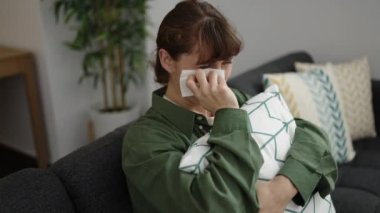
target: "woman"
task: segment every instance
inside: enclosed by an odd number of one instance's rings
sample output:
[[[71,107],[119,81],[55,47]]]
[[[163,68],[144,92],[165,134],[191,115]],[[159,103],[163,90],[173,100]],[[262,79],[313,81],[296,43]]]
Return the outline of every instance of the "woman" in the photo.
[[[153,93],[152,108],[129,129],[124,140],[122,162],[133,206],[135,212],[282,212],[291,199],[301,206],[316,190],[322,195],[327,195],[333,189],[336,176],[336,168],[331,156],[327,140],[323,133],[313,125],[305,121],[298,120],[294,144],[284,165],[276,177],[270,182],[263,184],[257,184],[257,176],[262,163],[260,151],[250,135],[247,113],[239,108],[248,98],[244,93],[228,88],[226,81],[232,72],[232,60],[241,50],[241,41],[224,16],[208,3],[195,0],[186,0],[179,3],[165,17],[160,25],[157,37],[157,55],[155,68],[156,80],[165,86]],[[212,147],[212,153],[206,157],[210,164],[205,172],[197,175],[181,172],[178,168],[182,156],[192,143],[207,132],[211,132],[208,142]],[[182,70],[195,69],[195,75],[188,78],[187,85],[195,96],[185,98],[181,96],[179,80]],[[223,69],[226,77],[219,77],[214,71],[206,76],[202,69],[206,68]]]

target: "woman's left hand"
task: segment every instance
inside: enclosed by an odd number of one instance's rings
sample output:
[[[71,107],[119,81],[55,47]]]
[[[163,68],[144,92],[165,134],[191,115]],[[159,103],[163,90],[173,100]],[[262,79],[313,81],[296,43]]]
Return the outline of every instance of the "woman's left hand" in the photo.
[[[284,176],[279,175],[270,181],[266,182],[262,181],[259,181],[256,186],[257,194],[259,200],[260,208],[260,213],[283,213],[286,207],[292,199],[298,192],[289,179]]]

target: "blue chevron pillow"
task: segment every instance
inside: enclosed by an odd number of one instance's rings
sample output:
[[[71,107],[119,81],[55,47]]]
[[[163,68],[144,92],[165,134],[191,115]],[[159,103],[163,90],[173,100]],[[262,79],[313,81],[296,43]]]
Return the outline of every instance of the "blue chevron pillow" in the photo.
[[[338,164],[352,160],[355,155],[350,135],[348,131],[348,125],[344,118],[342,108],[342,101],[338,99],[337,91],[332,84],[332,80],[322,69],[315,69],[304,73],[297,73],[293,72],[276,74],[268,74],[264,75],[264,86],[267,87],[273,84],[277,84],[293,116],[308,120],[314,123],[318,126],[326,131],[331,143],[331,147],[334,158]],[[326,69],[331,69],[331,67],[326,67]]]

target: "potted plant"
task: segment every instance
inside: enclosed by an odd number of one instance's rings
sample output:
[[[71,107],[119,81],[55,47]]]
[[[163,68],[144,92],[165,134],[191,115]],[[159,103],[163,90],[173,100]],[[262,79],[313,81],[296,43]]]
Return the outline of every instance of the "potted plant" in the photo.
[[[126,94],[131,82],[138,84],[144,76],[146,66],[145,40],[147,36],[146,23],[147,0],[55,0],[54,5],[54,11],[57,22],[62,18],[65,24],[72,24],[76,33],[74,38],[65,44],[70,48],[77,51],[83,51],[85,54],[82,63],[82,74],[79,80],[81,83],[84,79],[93,78],[94,86],[96,89],[100,80],[103,101],[101,107],[97,107],[96,111],[91,113],[96,136],[100,136],[118,126],[138,117],[138,109],[127,102]],[[136,115],[128,115],[130,119],[126,120],[117,113],[124,112],[129,112],[132,110]],[[121,118],[121,121],[115,121],[113,125],[109,117]],[[101,130],[100,126],[105,126],[107,130]],[[104,119],[105,116],[107,120],[98,121],[99,118]]]

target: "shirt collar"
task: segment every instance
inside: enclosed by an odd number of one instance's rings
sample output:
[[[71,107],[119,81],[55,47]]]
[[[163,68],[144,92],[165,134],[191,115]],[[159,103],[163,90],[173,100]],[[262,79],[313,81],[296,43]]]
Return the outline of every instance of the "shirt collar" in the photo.
[[[196,116],[196,113],[180,107],[169,101],[164,99],[163,97],[164,93],[165,95],[166,87],[163,87],[153,92],[152,99],[152,108],[161,114],[165,117],[179,129],[188,137],[190,138],[192,134],[193,130],[194,121]]]

